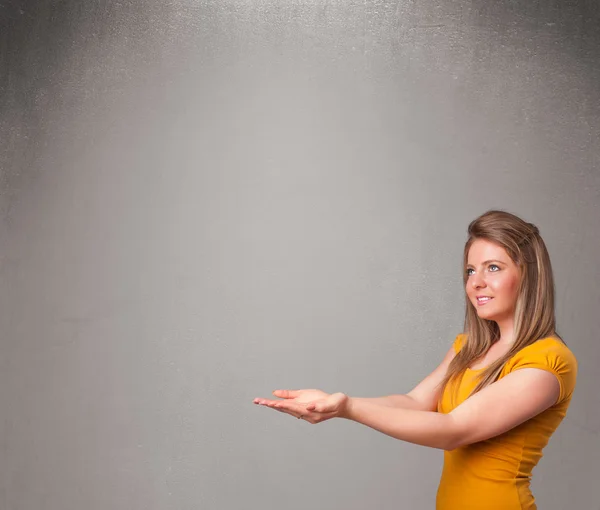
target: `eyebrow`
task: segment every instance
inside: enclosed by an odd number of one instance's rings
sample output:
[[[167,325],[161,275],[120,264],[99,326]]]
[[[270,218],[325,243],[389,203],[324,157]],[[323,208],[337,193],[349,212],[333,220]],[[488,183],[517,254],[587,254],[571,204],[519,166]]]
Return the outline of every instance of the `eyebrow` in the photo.
[[[495,259],[491,259],[483,262],[482,265],[486,265],[493,262],[499,263],[505,265],[506,265],[506,263],[502,261]],[[468,263],[467,266],[468,267],[474,267],[473,265]]]

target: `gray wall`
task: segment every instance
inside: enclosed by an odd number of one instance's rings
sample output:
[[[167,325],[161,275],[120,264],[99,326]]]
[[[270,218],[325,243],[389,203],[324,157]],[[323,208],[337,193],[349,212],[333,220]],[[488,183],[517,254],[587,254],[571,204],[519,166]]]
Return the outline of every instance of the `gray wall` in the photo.
[[[1,510],[333,509],[432,509],[442,461],[439,451],[402,443],[345,420],[313,426],[251,404],[277,387],[314,387],[364,396],[406,392],[437,364],[463,323],[460,258],[468,221],[491,207],[504,208],[540,225],[557,273],[559,330],[580,360],[579,386],[568,417],[554,437],[535,473],[533,487],[541,509],[600,508],[597,485],[600,462],[599,332],[600,188],[600,20],[598,4],[499,0],[320,2],[147,0],[134,2],[3,2],[0,6],[0,188],[0,410],[0,506]]]

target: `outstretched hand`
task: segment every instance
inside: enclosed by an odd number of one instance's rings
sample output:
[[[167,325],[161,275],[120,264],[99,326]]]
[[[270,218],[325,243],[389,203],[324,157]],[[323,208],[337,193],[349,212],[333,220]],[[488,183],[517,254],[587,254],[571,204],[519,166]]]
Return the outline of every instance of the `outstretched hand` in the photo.
[[[258,405],[263,405],[315,424],[336,417],[344,417],[348,411],[349,401],[349,397],[342,393],[328,394],[322,391],[314,389],[306,389],[302,390],[274,390],[273,395],[283,400],[274,400],[258,398],[254,399],[254,403]]]

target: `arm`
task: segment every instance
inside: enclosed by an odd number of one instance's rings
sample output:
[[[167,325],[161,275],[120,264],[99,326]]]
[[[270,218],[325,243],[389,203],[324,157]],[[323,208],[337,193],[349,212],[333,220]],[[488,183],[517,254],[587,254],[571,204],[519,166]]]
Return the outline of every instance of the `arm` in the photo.
[[[254,403],[276,409],[296,417],[302,417],[306,420],[315,423],[341,415],[339,405],[346,407],[348,396],[342,393],[338,393],[330,395],[315,389],[304,389],[302,390],[274,390],[273,395],[284,400],[276,400],[260,398],[254,399]],[[450,363],[455,356],[454,345],[448,352],[438,367],[411,391],[404,395],[393,395],[371,398],[356,398],[352,400],[356,403],[376,408],[395,409],[404,409],[416,411],[436,411],[441,389],[439,386],[445,374]],[[310,412],[320,408],[316,415]]]
[[[501,434],[517,426],[555,404],[559,396],[560,388],[557,377],[549,371],[535,368],[528,368],[518,370],[490,385],[468,399],[448,414],[410,409],[391,408],[360,400],[349,398],[343,417],[365,425],[392,437],[416,444],[448,450],[487,439]]]
[[[356,397],[352,399],[355,401],[364,402],[386,407],[419,410],[425,410],[422,403],[407,394],[397,394],[395,395],[391,395],[378,397],[360,398]]]
[[[373,404],[393,408],[398,408],[425,411],[436,411],[441,389],[439,385],[446,373],[448,366],[456,354],[454,348],[451,347],[438,367],[414,388],[409,393],[400,395],[393,395],[371,398],[353,398],[352,401],[368,404]]]

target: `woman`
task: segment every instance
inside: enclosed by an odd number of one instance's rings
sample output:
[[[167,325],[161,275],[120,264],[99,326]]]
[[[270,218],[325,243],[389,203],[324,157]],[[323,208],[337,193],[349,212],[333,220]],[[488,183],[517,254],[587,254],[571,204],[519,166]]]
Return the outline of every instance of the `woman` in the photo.
[[[456,338],[440,365],[408,394],[371,398],[352,398],[342,393],[327,394],[318,390],[278,390],[273,393],[282,400],[255,399],[255,403],[273,408],[314,424],[336,417],[353,420],[400,440],[445,450],[443,471],[437,495],[437,510],[510,510],[537,509],[529,487],[532,470],[542,455],[542,449],[565,416],[576,384],[577,364],[574,356],[555,331],[554,288],[551,264],[546,247],[536,227],[511,214],[501,211],[489,211],[470,223],[464,253],[464,280],[466,295],[465,331]]]

